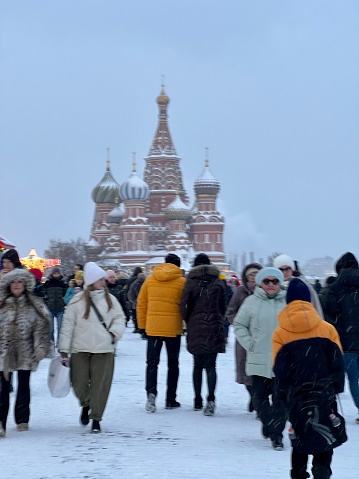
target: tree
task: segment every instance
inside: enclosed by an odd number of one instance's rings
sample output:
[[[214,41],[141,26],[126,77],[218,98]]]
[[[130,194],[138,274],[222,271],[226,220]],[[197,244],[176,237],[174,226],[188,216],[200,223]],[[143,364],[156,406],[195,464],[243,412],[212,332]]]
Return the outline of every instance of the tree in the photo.
[[[63,241],[59,239],[50,239],[50,243],[48,249],[45,250],[44,255],[45,258],[57,258],[61,260],[61,270],[63,275],[66,276],[72,274],[73,266],[77,263],[82,264],[86,263],[87,259],[86,248],[86,241],[80,238],[75,239],[77,240],[72,239],[69,241]]]

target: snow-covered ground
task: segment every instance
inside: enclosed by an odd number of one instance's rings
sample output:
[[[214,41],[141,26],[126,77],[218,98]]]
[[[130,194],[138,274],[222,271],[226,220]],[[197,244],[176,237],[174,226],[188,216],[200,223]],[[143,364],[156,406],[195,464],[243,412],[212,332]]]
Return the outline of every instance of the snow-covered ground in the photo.
[[[47,371],[49,360],[44,360],[36,373],[32,374],[32,406],[29,432],[16,432],[11,410],[6,438],[0,439],[1,479],[61,479],[107,479],[111,478],[148,479],[274,478],[289,478],[290,452],[289,441],[285,432],[285,450],[280,452],[272,450],[270,442],[261,437],[260,426],[254,415],[247,412],[248,397],[244,386],[234,383],[233,336],[225,354],[219,354],[218,362],[217,411],[215,417],[204,417],[201,412],[193,412],[193,396],[191,379],[192,357],[186,350],[184,337],[182,343],[178,397],[183,407],[177,410],[164,410],[166,369],[165,350],[159,370],[159,394],[157,400],[157,413],[147,414],[144,409],[145,401],[144,380],[146,343],[129,328],[118,346],[115,375],[110,397],[102,423],[103,432],[98,435],[91,434],[89,429],[79,425],[80,408],[72,393],[64,399],[55,399],[50,396],[47,387]],[[359,426],[354,423],[357,413],[347,390],[340,396],[347,422],[348,442],[335,450],[333,464],[333,479],[353,479],[358,477],[358,447]]]

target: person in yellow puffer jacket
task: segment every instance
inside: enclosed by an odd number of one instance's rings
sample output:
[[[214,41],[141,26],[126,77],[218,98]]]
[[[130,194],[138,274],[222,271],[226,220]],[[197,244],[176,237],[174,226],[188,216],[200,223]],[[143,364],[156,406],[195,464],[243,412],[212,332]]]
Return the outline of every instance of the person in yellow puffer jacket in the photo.
[[[180,268],[181,262],[177,255],[170,253],[165,257],[165,263],[155,267],[152,273],[145,281],[141,288],[137,301],[137,320],[139,329],[145,329],[147,336],[147,347],[146,390],[147,394],[146,411],[152,413],[156,410],[155,402],[157,394],[157,372],[163,343],[165,343],[168,360],[167,388],[166,399],[166,409],[180,408],[180,404],[176,399],[176,393],[179,374],[179,357],[182,329],[182,317],[180,311],[180,304],[185,281]]]

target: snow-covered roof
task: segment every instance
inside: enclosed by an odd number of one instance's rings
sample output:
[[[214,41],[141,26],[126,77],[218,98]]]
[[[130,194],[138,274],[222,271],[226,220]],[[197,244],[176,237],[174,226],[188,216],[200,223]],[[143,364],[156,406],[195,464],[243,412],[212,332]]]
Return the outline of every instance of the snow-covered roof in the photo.
[[[171,220],[181,219],[183,220],[187,219],[190,215],[190,211],[188,207],[183,202],[178,194],[176,194],[176,196],[174,200],[169,204],[165,211],[166,215],[167,218]]]

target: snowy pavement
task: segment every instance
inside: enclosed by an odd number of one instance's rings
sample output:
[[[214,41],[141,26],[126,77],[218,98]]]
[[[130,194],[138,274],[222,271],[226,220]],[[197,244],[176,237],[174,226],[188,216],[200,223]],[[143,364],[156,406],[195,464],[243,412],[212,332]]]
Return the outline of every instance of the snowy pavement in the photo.
[[[108,479],[112,478],[145,479],[160,479],[263,478],[282,479],[289,477],[290,454],[289,441],[285,432],[284,451],[274,451],[269,441],[261,438],[260,425],[254,415],[247,412],[248,395],[244,387],[234,382],[234,353],[232,336],[226,353],[218,356],[217,410],[215,417],[204,417],[201,412],[193,411],[192,370],[192,357],[187,351],[183,337],[180,361],[180,377],[177,398],[183,406],[177,410],[165,410],[166,357],[163,349],[159,373],[159,394],[157,398],[157,412],[153,414],[146,413],[144,383],[146,343],[129,328],[118,346],[115,375],[110,397],[102,423],[103,432],[98,435],[91,435],[89,426],[85,428],[79,425],[80,408],[72,392],[64,399],[55,399],[50,396],[47,387],[47,371],[50,360],[44,360],[36,373],[32,374],[32,394],[30,432],[16,432],[11,408],[6,439],[0,439],[1,479]],[[334,454],[332,479],[353,479],[358,477],[358,464],[359,426],[355,424],[356,410],[346,388],[341,400],[347,422],[348,442],[336,450]],[[204,380],[203,389],[207,386]]]

